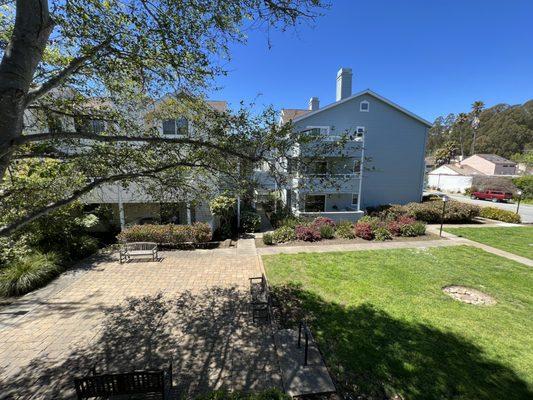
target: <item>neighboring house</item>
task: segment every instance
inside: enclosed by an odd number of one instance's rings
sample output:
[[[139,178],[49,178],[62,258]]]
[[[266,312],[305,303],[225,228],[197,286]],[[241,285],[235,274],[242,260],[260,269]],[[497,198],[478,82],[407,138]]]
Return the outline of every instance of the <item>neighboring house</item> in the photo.
[[[476,154],[462,160],[460,164],[469,166],[481,172],[486,175],[517,175],[517,164],[514,162],[494,154]]]
[[[319,131],[324,141],[334,141],[345,134],[351,136],[345,148],[322,155],[305,171],[291,171],[290,161],[287,166],[288,172],[293,174],[292,184],[283,189],[282,198],[296,214],[313,216],[322,215],[338,220],[347,219],[355,220],[361,216],[365,208],[388,204],[402,204],[421,200],[423,189],[425,163],[424,159],[426,140],[431,123],[368,89],[352,95],[352,72],[350,68],[343,68],[338,71],[336,85],[336,102],[321,108],[317,97],[310,98],[308,109],[284,109],[281,115],[281,123],[292,121],[295,131],[312,133]],[[303,158],[316,156],[312,144],[295,148],[296,155]],[[329,173],[330,180],[322,183],[320,176]]]
[[[516,175],[516,163],[494,154],[476,154],[456,163],[441,166],[428,173],[428,187],[444,191],[453,192],[464,192],[472,186],[475,182],[477,177],[489,177],[494,178],[499,177]]]
[[[467,165],[463,165],[459,163],[451,164],[443,165],[435,169],[428,174],[427,184],[429,188],[436,189],[448,192],[463,192],[471,187],[475,176],[485,176],[482,172],[475,169]]]

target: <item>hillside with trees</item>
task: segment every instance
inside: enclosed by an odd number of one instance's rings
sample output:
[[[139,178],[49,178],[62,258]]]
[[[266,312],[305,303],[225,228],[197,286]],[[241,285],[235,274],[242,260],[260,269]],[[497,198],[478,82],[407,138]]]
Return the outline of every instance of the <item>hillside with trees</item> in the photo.
[[[436,157],[438,164],[443,164],[453,157],[462,155],[466,157],[476,153],[494,153],[507,158],[514,158],[518,154],[524,154],[529,150],[533,150],[533,99],[521,105],[498,104],[490,108],[485,108],[483,102],[479,101],[474,102],[469,112],[441,116],[436,119],[433,126],[430,130],[427,148],[427,153]]]

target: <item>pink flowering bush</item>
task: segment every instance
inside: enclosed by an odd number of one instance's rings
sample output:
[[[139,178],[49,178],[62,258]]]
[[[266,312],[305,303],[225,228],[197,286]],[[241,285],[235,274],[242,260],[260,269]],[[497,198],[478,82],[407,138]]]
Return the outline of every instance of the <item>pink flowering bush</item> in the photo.
[[[296,235],[296,238],[299,240],[312,242],[321,240],[321,236],[319,231],[315,228],[312,226],[305,226],[301,225],[296,227],[295,231]]]
[[[355,231],[355,236],[359,237],[365,240],[372,240],[374,237],[374,232],[372,224],[368,222],[357,222],[354,229]]]

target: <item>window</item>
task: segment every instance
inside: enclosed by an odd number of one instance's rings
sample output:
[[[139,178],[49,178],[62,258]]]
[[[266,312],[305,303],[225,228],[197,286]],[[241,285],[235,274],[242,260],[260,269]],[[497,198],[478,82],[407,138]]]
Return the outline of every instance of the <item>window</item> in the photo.
[[[182,116],[181,118],[175,119],[163,120],[163,135],[188,135],[188,120]]]
[[[360,104],[360,111],[363,112],[369,112],[369,102],[367,101],[361,101]]]
[[[324,212],[325,210],[325,195],[307,195],[305,198],[305,212]]]
[[[365,132],[365,127],[361,126],[357,126],[359,127],[356,127],[356,138],[362,138]]]
[[[357,205],[358,203],[358,194],[354,194],[356,193],[352,194],[352,205]]]
[[[79,116],[74,119],[75,127],[76,132],[82,132],[86,133],[88,132],[94,134],[99,134],[105,131],[106,125],[105,121],[95,119],[91,119],[86,116]]]
[[[305,130],[306,133],[311,136],[321,136],[328,135],[330,130],[328,126],[307,126]]]
[[[90,126],[91,132],[95,134],[99,134],[103,132],[105,129],[105,122],[101,120],[90,120]]]

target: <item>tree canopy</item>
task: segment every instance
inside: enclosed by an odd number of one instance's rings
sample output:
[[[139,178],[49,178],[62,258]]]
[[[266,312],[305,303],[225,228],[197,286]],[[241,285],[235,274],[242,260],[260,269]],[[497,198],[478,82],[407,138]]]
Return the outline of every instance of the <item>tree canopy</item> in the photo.
[[[474,103],[470,112],[456,115],[454,114],[438,117],[430,130],[427,149],[428,154],[432,154],[447,147],[446,143],[452,141],[457,143],[458,149],[457,154],[467,156],[477,153],[493,153],[510,159],[515,154],[524,153],[528,150],[533,149],[533,99],[521,105],[500,104],[483,110],[481,101]]]
[[[161,184],[172,191],[186,192],[190,198],[209,186],[207,177],[218,174],[238,181],[236,163],[252,163],[268,159],[287,150],[295,138],[288,127],[278,127],[274,111],[269,109],[254,116],[244,106],[233,112],[215,111],[203,99],[204,91],[223,70],[230,57],[230,43],[245,42],[247,29],[275,28],[287,29],[303,21],[312,21],[324,5],[321,0],[127,0],[19,0],[6,4],[0,12],[0,37],[2,61],[0,65],[0,208],[0,234],[8,234],[44,215],[74,201],[102,184],[138,180],[149,183],[146,189],[161,192]],[[185,116],[194,123],[196,133],[177,137],[162,135],[155,121]],[[192,184],[195,174],[203,178]]]

